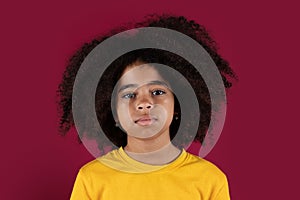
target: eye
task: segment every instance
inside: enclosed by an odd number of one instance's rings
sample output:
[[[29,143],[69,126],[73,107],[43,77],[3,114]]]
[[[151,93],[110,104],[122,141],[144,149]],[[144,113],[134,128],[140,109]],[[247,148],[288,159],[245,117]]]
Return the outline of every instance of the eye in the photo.
[[[123,94],[122,98],[127,99],[131,99],[135,97],[137,95],[133,93],[128,93],[124,95]]]
[[[166,92],[162,90],[159,89],[157,90],[152,91],[152,93],[154,96],[166,94]]]

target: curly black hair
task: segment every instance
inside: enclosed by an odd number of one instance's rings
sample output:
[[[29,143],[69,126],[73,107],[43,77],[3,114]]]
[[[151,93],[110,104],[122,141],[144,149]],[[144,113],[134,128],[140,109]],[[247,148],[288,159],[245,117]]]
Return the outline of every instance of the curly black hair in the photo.
[[[197,133],[193,140],[203,142],[211,120],[212,107],[209,92],[205,82],[198,71],[185,59],[175,54],[168,51],[157,49],[146,48],[129,52],[121,56],[108,66],[104,72],[99,82],[96,93],[95,105],[98,121],[94,123],[99,123],[108,139],[118,147],[127,145],[127,135],[120,128],[115,126],[115,121],[113,115],[113,111],[111,108],[111,97],[115,86],[126,67],[137,61],[145,63],[158,63],[169,66],[182,74],[187,79],[194,90],[199,103],[200,117],[200,121],[186,121],[180,118],[181,114],[181,110],[187,110],[191,117],[196,114],[186,105],[180,105],[175,95],[175,104],[174,111],[178,116],[180,120],[173,120],[170,127],[170,136],[172,140],[177,133],[180,123],[183,123],[185,127],[182,134],[186,134],[186,141],[190,140],[189,127],[194,123],[199,124]],[[221,75],[225,88],[228,89],[232,86],[232,80],[237,80],[238,78],[229,65],[229,63],[219,55],[217,46],[215,42],[204,27],[192,20],[187,20],[184,16],[156,15],[149,15],[144,21],[133,24],[128,24],[99,37],[83,45],[70,59],[60,84],[57,91],[58,101],[58,109],[60,117],[59,126],[59,130],[62,135],[66,134],[74,124],[72,112],[72,93],[76,75],[80,67],[84,60],[95,47],[106,39],[116,34],[133,28],[148,27],[157,27],[171,29],[182,33],[190,37],[199,43],[209,54],[215,63]],[[162,77],[172,82],[169,85],[174,85],[178,90],[185,89],[187,86],[178,78],[173,79],[175,75],[171,73],[170,77]],[[106,147],[112,144],[98,141],[99,150],[103,150]],[[80,125],[80,131],[92,130],[91,127],[87,128],[85,123]],[[91,133],[86,133],[91,137],[96,138],[98,133],[92,131]],[[185,140],[181,143],[176,145],[184,146]],[[80,112],[85,112],[84,107]]]

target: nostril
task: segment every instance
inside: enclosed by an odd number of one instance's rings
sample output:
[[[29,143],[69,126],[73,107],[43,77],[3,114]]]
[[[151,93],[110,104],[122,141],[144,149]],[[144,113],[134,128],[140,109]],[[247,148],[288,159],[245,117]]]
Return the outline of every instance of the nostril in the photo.
[[[146,106],[141,105],[136,108],[140,110],[147,109],[151,109],[152,107],[152,105],[144,105]]]

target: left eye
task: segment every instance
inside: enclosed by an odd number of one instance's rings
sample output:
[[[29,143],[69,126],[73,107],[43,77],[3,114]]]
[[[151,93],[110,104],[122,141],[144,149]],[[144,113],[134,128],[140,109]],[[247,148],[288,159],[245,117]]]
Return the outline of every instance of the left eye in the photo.
[[[156,96],[157,95],[162,95],[166,93],[167,92],[165,92],[162,90],[156,90],[152,91],[152,94]]]

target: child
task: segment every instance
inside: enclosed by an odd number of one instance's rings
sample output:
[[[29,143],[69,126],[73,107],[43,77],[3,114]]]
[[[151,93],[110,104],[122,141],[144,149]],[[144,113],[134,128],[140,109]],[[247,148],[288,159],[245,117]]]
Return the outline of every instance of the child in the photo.
[[[147,48],[131,51],[121,56],[111,63],[103,73],[96,91],[95,105],[97,117],[104,133],[117,148],[83,166],[78,173],[70,199],[156,199],[229,199],[229,191],[226,176],[216,166],[201,158],[188,153],[184,148],[188,144],[191,137],[191,127],[199,126],[193,140],[203,142],[211,120],[210,118],[213,111],[208,88],[200,74],[187,60],[171,52],[158,49]],[[237,78],[226,61],[218,54],[214,42],[203,27],[193,21],[189,21],[182,17],[164,16],[153,16],[144,22],[136,24],[131,28],[148,27],[160,27],[178,31],[192,38],[204,47],[216,64],[221,75],[226,88],[230,88],[231,84],[227,78]],[[72,113],[72,93],[75,79],[82,62],[96,46],[115,33],[113,30],[112,33],[83,46],[71,59],[59,88],[61,114],[60,129],[64,134],[75,124]],[[180,99],[184,98],[189,100],[192,96],[187,92],[185,97],[178,96],[179,92],[187,90],[188,85],[176,71],[184,76],[192,87],[199,103],[200,120],[197,120],[197,110],[192,106],[180,104]],[[80,134],[85,132],[89,138],[96,138],[100,132],[89,127],[90,121],[87,113],[86,123],[81,122],[78,128]],[[112,146],[107,141],[97,138],[99,150],[104,150],[108,146]],[[172,141],[179,134],[185,136],[179,141]],[[135,38],[138,33],[134,33],[123,40]],[[78,108],[79,112],[85,113],[90,112],[83,108]],[[182,113],[188,113],[184,118]]]

